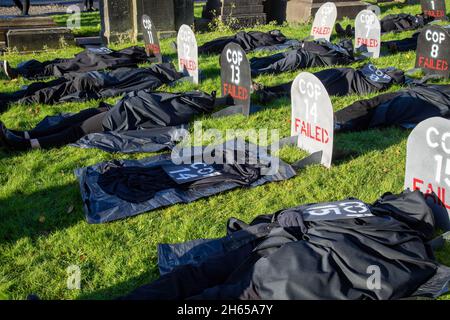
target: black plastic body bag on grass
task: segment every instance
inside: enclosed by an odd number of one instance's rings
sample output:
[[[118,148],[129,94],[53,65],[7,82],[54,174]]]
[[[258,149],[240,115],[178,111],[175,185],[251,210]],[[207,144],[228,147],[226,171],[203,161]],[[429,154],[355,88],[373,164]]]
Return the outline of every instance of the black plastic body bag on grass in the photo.
[[[192,154],[191,164],[174,165],[170,154],[164,154],[140,160],[119,160],[101,163],[88,167],[75,170],[75,174],[79,181],[86,216],[88,223],[98,223],[109,222],[178,203],[187,203],[225,191],[241,187],[254,187],[269,182],[285,180],[297,175],[295,170],[289,165],[277,158],[266,154],[255,145],[248,143],[226,143],[214,147],[215,157],[229,160],[210,164],[195,160],[202,154],[202,148],[196,148]]]

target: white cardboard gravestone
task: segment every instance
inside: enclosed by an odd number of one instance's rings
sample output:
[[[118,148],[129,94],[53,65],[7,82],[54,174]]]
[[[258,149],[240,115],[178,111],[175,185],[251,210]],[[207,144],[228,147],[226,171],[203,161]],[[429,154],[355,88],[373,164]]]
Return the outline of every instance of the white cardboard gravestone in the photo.
[[[416,68],[421,68],[427,74],[436,74],[448,78],[450,74],[449,68],[450,58],[450,34],[444,29],[442,27],[433,25],[425,27],[421,32],[418,38],[416,57]]]
[[[334,114],[331,101],[327,92],[321,81],[317,77],[310,73],[306,72],[302,72],[296,78],[293,83],[291,90],[292,107],[291,130],[291,136],[298,136],[298,147],[311,153],[322,151],[322,157],[321,164],[327,167],[331,167],[333,149],[334,129]]]
[[[448,20],[446,14],[446,7],[445,0],[421,0],[421,2],[422,12],[429,16],[431,16],[435,18],[435,20]]]
[[[369,10],[362,10],[357,16],[355,22],[355,50],[362,46],[366,47],[369,54],[374,58],[379,58],[380,54],[381,44],[381,28],[379,20],[376,14]]]
[[[156,59],[157,64],[162,62],[162,58],[160,46],[156,28],[149,16],[143,14],[141,22],[143,29],[143,36],[145,45],[145,49],[148,56]]]
[[[195,35],[191,28],[186,25],[182,25],[179,30],[177,38],[178,61],[180,73],[182,72],[186,75],[192,77],[194,85],[199,83],[199,76],[198,53],[198,47]]]
[[[332,32],[336,21],[337,15],[337,10],[336,5],[332,2],[326,2],[319,8],[315,16],[313,24],[311,31],[311,36],[315,39],[325,39],[329,41]]]
[[[450,230],[449,212],[450,212],[450,120],[439,117],[434,117],[421,122],[411,133],[407,142],[407,153],[405,179],[405,188],[422,191],[433,210],[438,227],[446,230]]]
[[[250,112],[251,85],[252,85],[250,65],[245,53],[241,46],[234,43],[230,43],[223,49],[220,59],[222,96],[230,95],[234,98],[235,106],[242,106],[242,110],[243,114],[248,116]]]

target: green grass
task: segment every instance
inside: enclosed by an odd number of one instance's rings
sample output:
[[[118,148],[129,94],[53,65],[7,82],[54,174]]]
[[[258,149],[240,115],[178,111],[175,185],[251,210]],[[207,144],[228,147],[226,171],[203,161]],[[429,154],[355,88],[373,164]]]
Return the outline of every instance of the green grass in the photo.
[[[408,131],[397,129],[388,129],[336,135],[336,143],[339,148],[358,151],[359,156],[328,169],[318,166],[309,167],[291,180],[250,189],[239,189],[187,204],[177,205],[121,221],[100,225],[88,225],[85,220],[78,185],[73,172],[76,168],[92,165],[101,161],[149,156],[142,154],[131,156],[67,147],[50,150],[38,150],[21,153],[0,152],[0,299],[23,299],[32,292],[45,299],[100,299],[116,297],[158,277],[156,244],[161,243],[174,243],[200,238],[222,237],[225,233],[225,223],[230,216],[249,221],[255,216],[304,203],[336,200],[352,196],[371,203],[386,192],[402,192]],[[233,128],[260,128],[279,129],[282,136],[289,136],[290,101],[281,98],[262,111],[247,118],[240,116],[218,119],[213,119],[207,116],[201,117],[204,129],[216,128],[222,131]],[[74,112],[89,107],[96,107],[97,101],[82,103],[67,103],[54,106],[40,105],[13,105],[0,118],[10,128],[29,129],[45,116],[64,111]],[[220,88],[218,56],[204,56],[199,63],[207,78],[199,87],[186,83],[162,89],[173,91],[200,89],[209,92]],[[7,54],[6,59],[14,65],[30,58],[41,60],[72,56],[80,48],[67,48],[62,50],[34,55]],[[415,54],[411,52],[381,58],[372,62],[381,67],[394,66],[408,70],[414,66]],[[66,290],[67,275],[65,270],[70,265],[80,265],[82,273],[81,290]],[[280,29],[289,37],[301,39],[309,35],[310,25],[286,25]],[[294,78],[297,72],[273,76],[269,75],[258,77],[256,81],[269,85],[285,82]],[[399,4],[387,4],[383,14],[403,12],[419,13],[419,6],[403,6]],[[1,91],[13,91],[30,82],[24,80],[8,81],[1,79],[0,84]],[[197,35],[200,44],[220,36],[234,33],[228,29]],[[336,110],[366,96],[353,96],[331,99]],[[302,153],[293,148],[284,148],[279,154],[287,161],[298,160]],[[174,59],[176,54],[170,46],[172,39],[162,40],[162,51]],[[439,260],[450,266],[450,246],[438,253]],[[86,30],[97,27],[98,21],[92,16],[83,14],[84,21],[88,21]],[[385,35],[385,39],[403,38],[411,33]],[[259,26],[258,30],[269,30],[275,27]],[[114,102],[117,98],[108,100]]]

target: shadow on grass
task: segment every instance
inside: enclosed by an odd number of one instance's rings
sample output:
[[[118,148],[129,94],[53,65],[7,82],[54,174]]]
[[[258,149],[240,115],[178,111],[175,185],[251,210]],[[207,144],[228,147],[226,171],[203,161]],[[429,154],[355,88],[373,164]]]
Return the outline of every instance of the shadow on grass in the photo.
[[[14,242],[26,237],[35,240],[39,237],[47,235],[55,231],[67,228],[84,219],[82,207],[82,202],[79,195],[78,184],[75,183],[62,186],[58,186],[45,189],[30,193],[20,190],[8,197],[0,200],[0,243],[5,242]]]

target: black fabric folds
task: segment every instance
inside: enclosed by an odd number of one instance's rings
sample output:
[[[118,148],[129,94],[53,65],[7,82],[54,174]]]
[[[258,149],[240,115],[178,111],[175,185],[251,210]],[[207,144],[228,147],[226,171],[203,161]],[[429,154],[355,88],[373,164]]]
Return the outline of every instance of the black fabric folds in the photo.
[[[382,94],[370,99],[358,101],[347,107],[336,112],[335,117],[337,128],[342,131],[363,130],[376,127],[397,126],[401,126],[407,128],[412,128],[422,121],[432,117],[441,117],[448,118],[450,115],[450,85],[417,85],[395,92]]]
[[[9,103],[16,102],[23,104],[39,103],[50,104],[73,101],[81,101],[111,97],[138,90],[148,89],[155,90],[164,84],[170,83],[181,78],[181,74],[177,72],[173,65],[169,63],[164,63],[150,66],[149,68],[120,68],[109,72],[103,71],[92,71],[84,73],[67,74],[63,77],[47,82],[37,82],[32,84],[25,89],[10,94],[0,93],[0,112],[5,110]]]
[[[293,71],[305,68],[338,65],[347,65],[356,61],[353,55],[353,44],[348,40],[343,41],[337,45],[331,43],[327,41],[322,40],[320,41],[304,42],[300,48],[280,53],[265,57],[250,59],[250,63],[252,76],[269,73],[276,74],[289,71]]]
[[[249,185],[258,179],[260,175],[259,168],[248,164],[238,164],[238,163],[219,165],[214,165],[215,169],[222,174],[221,175],[203,178],[203,179],[183,184],[178,184],[172,179],[167,174],[161,167],[124,167],[112,163],[106,167],[104,172],[99,176],[98,183],[101,188],[107,193],[118,197],[123,200],[136,203],[146,201],[152,199],[157,192],[167,189],[174,188],[179,188],[185,190],[198,190],[202,188],[207,188],[219,184],[232,182],[241,185]]]

